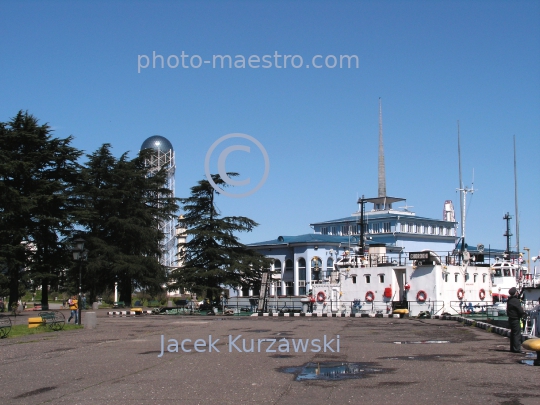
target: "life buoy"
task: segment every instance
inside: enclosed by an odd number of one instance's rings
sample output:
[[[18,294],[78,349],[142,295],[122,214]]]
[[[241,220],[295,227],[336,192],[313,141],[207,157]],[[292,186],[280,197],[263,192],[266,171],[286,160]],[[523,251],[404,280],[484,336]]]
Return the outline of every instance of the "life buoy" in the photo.
[[[461,288],[459,288],[457,292],[457,296],[459,300],[462,300],[464,297],[464,290]]]
[[[365,296],[365,300],[368,302],[370,302],[374,301],[375,295],[372,291],[368,291]]]
[[[325,293],[322,291],[320,291],[317,295],[317,302],[322,303],[325,301],[326,297]]]
[[[427,293],[425,291],[421,290],[419,291],[418,292],[416,297],[418,302],[425,302],[427,298]]]
[[[479,298],[482,300],[484,300],[486,296],[486,293],[484,289],[480,289],[479,294]]]

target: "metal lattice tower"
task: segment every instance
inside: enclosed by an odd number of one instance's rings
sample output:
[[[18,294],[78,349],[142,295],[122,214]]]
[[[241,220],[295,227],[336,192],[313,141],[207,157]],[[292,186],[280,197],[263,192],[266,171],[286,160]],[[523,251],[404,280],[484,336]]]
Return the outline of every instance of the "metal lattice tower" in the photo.
[[[165,167],[167,174],[165,187],[171,191],[175,197],[175,154],[171,142],[164,137],[158,135],[154,135],[145,140],[141,146],[141,150],[146,149],[151,149],[154,151],[145,162],[150,169],[150,173],[155,174]],[[177,249],[176,232],[176,220],[172,219],[160,224],[160,229],[164,236],[162,243],[163,254],[160,261],[162,265],[169,267],[167,268],[177,267],[176,258]]]

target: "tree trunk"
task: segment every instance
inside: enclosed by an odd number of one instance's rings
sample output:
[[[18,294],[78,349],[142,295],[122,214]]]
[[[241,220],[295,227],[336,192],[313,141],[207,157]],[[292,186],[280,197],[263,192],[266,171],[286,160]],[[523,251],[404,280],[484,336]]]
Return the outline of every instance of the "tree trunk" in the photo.
[[[131,295],[132,291],[131,284],[131,278],[129,277],[125,277],[120,281],[118,286],[119,290],[119,300],[124,302],[126,306],[131,306]]]
[[[10,286],[9,303],[8,310],[11,310],[14,304],[18,304],[19,294],[19,264],[9,264],[8,262],[8,266],[10,266]]]
[[[48,290],[48,278],[43,278],[42,281],[42,295],[41,304],[42,310],[47,310],[49,309],[48,300],[49,302],[48,295],[49,297]]]

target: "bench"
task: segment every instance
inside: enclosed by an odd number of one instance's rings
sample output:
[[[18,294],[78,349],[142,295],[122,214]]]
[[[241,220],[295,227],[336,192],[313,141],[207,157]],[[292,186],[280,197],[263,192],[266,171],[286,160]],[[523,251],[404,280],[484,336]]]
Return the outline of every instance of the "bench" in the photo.
[[[45,312],[39,312],[38,315],[42,320],[42,324],[53,330],[57,331],[63,329],[65,322],[65,318],[62,312],[56,311],[49,311]]]
[[[118,301],[120,302],[114,302],[113,304],[113,308],[125,308],[125,303],[122,301]]]
[[[11,330],[11,321],[9,317],[1,317],[0,320],[0,338],[5,338],[7,337]]]

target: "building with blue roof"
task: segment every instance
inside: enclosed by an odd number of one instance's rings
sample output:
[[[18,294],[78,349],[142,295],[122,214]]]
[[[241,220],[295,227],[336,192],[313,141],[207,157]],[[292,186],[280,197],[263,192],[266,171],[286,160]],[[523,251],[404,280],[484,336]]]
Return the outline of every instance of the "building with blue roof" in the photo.
[[[269,292],[271,296],[296,296],[308,294],[313,282],[327,278],[336,261],[348,251],[354,250],[368,256],[372,249],[377,249],[395,257],[396,263],[401,263],[401,257],[407,257],[408,253],[429,250],[450,261],[461,249],[452,201],[445,201],[441,219],[418,216],[406,207],[402,209],[394,209],[392,205],[406,199],[387,196],[382,141],[382,115],[380,112],[379,125],[379,180],[378,196],[374,198],[359,198],[359,210],[344,218],[310,223],[313,233],[294,236],[280,236],[275,239],[249,244],[252,248],[274,260],[272,267],[273,273]],[[469,254],[474,255],[477,262],[484,262],[484,249],[480,244],[477,248],[468,248]],[[498,249],[487,252],[488,260],[495,255],[502,255],[503,251]],[[246,289],[237,292],[239,296],[253,295],[255,291]],[[365,210],[365,204],[374,204],[370,210]]]

